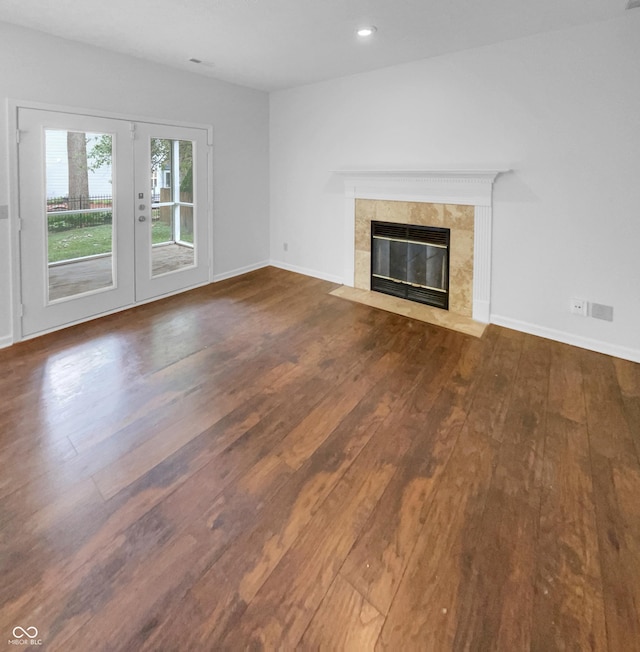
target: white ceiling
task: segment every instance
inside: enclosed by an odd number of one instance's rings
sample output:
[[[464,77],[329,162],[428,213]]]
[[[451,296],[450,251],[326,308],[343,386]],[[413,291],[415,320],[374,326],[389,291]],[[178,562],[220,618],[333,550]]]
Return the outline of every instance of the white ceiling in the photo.
[[[0,0],[0,20],[32,28],[72,40],[88,43],[160,63],[263,90],[281,89],[544,32],[613,18],[624,13],[627,0],[55,0]],[[362,24],[375,24],[379,30],[368,43],[355,36],[355,29]],[[208,63],[198,66],[186,61],[192,56]]]

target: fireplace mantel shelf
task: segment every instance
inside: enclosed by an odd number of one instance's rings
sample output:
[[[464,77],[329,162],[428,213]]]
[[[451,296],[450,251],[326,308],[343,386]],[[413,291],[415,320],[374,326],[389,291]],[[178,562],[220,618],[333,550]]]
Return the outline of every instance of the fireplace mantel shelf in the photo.
[[[385,199],[411,201],[424,201],[436,203],[457,203],[469,205],[491,205],[493,184],[499,175],[509,171],[507,169],[356,169],[343,168],[332,172],[343,179],[346,193],[351,196],[366,199]]]
[[[500,169],[426,169],[422,170],[410,169],[345,169],[333,170],[332,173],[345,177],[368,178],[410,178],[416,179],[427,178],[457,178],[461,180],[468,179],[487,180],[494,181],[498,175],[510,171],[507,167]]]

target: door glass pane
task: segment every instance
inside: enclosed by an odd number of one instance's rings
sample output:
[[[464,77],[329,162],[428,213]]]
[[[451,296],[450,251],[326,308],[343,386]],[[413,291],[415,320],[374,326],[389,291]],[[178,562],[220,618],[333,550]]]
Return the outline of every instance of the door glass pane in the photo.
[[[426,281],[426,286],[437,289],[445,289],[446,269],[446,249],[431,246],[427,246]]]
[[[419,243],[408,243],[408,250],[407,273],[407,282],[422,286],[426,285],[427,246]]]
[[[374,238],[372,242],[373,250],[372,254],[373,264],[373,274],[388,278],[390,273],[390,241],[386,239]]]
[[[390,243],[390,266],[389,275],[392,279],[401,280],[406,280],[407,262],[407,253],[408,251],[406,242],[392,241]]]
[[[50,301],[114,286],[113,259],[112,152],[112,135],[47,129],[45,133],[46,168],[46,204],[48,292]]]
[[[151,260],[152,276],[168,273],[195,265],[194,240],[193,146],[191,141],[151,138],[151,186],[152,208],[151,245]]]

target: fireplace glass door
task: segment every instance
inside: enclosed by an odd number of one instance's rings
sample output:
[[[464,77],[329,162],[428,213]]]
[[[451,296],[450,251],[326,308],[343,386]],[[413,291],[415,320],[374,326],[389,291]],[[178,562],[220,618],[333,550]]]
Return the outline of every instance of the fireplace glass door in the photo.
[[[371,251],[372,255],[371,274],[371,289],[377,291],[441,308],[448,309],[449,271],[449,252],[450,230],[436,227],[428,227],[379,222],[373,221],[371,225],[372,231]]]

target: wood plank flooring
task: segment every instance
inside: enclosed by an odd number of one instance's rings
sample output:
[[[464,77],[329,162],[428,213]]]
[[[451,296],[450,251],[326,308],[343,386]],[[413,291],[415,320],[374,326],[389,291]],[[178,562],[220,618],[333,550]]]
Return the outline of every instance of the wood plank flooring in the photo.
[[[640,651],[640,365],[492,326],[479,339],[329,296],[334,284],[268,268],[0,350],[0,634],[14,640],[14,628],[37,628],[41,649],[52,650],[447,650],[579,650]]]

